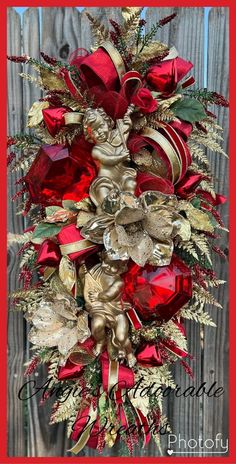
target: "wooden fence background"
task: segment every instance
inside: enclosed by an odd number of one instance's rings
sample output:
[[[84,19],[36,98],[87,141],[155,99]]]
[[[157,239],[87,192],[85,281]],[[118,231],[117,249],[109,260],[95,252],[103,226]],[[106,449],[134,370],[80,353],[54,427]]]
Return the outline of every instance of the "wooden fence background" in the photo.
[[[196,376],[192,382],[180,366],[173,367],[173,372],[177,384],[185,388],[192,384],[198,386],[205,381],[209,386],[215,381],[226,390],[221,398],[178,398],[166,400],[166,412],[174,433],[185,439],[214,439],[217,433],[221,433],[224,442],[228,436],[228,338],[227,285],[216,290],[216,295],[223,306],[223,310],[209,310],[218,328],[202,328],[194,322],[186,324],[190,352],[195,357],[191,364]],[[19,389],[25,381],[23,364],[28,360],[29,348],[26,340],[27,328],[22,314],[9,311],[9,378],[8,413],[9,429],[8,434],[9,456],[68,456],[67,450],[69,446],[66,436],[64,424],[48,426],[49,412],[48,406],[40,407],[36,397],[24,403],[16,397]],[[68,57],[68,53],[79,47],[89,48],[92,40],[89,25],[84,11],[80,12],[75,8],[42,8],[40,13],[39,8],[28,8],[21,17],[12,7],[8,11],[8,54],[15,55],[26,53],[38,59],[40,50],[64,60]],[[175,45],[182,57],[194,62],[197,87],[204,87],[204,8],[184,8],[148,8],[146,12],[147,30],[159,18],[164,17],[175,11],[179,14],[176,19],[158,32],[158,39],[171,45]],[[209,40],[208,55],[208,88],[228,96],[228,8],[212,8],[209,14],[208,33]],[[18,74],[21,70],[21,65],[8,63],[8,90],[9,100],[8,109],[9,133],[13,134],[24,129],[27,112],[33,102],[39,98],[40,91],[21,79]],[[227,195],[228,187],[227,160],[221,156],[209,153],[217,185],[220,191]],[[13,175],[9,180],[9,205],[8,209],[9,231],[16,233],[22,232],[25,226],[23,218],[16,215],[16,209],[10,198],[15,192],[15,179]],[[17,247],[9,249],[9,292],[18,286],[18,268]],[[108,18],[120,19],[120,8],[89,8],[90,12],[107,22]],[[224,129],[224,147],[227,152],[228,146],[228,111],[223,108],[214,108]],[[227,263],[215,258],[215,265],[220,279],[227,279]],[[147,449],[140,453],[144,456],[158,456],[158,450],[152,443]],[[80,454],[86,456],[97,455],[96,451],[86,450]],[[40,384],[44,378],[44,374],[41,370],[36,379]],[[119,449],[113,449],[105,455],[119,455]],[[166,455],[167,441],[163,436],[163,454]],[[225,236],[221,243],[227,253],[227,237]],[[223,207],[223,217],[227,224],[227,207]],[[183,444],[175,451],[184,453],[186,450]],[[217,452],[220,448],[213,448],[208,455],[213,451]],[[201,453],[198,446],[194,451]]]

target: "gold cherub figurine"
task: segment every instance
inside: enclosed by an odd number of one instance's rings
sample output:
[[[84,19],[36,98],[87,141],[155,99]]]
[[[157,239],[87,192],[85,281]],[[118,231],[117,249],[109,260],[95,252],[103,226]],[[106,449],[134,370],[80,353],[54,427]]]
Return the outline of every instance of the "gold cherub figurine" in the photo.
[[[91,331],[92,335],[96,341],[96,345],[94,351],[96,355],[100,354],[103,350],[106,344],[110,344],[115,358],[121,360],[126,358],[130,367],[136,363],[136,359],[133,353],[131,343],[129,339],[129,322],[125,312],[128,308],[121,300],[124,283],[120,275],[125,271],[124,262],[110,260],[105,252],[102,252],[102,262],[97,264],[90,269],[84,263],[80,268],[80,277],[84,287],[84,296],[87,310],[91,319]],[[110,329],[111,333],[111,337],[109,341],[108,333],[106,329]]]
[[[96,201],[97,205],[101,205],[109,190],[107,187],[108,180],[112,184],[117,186],[120,190],[134,193],[136,185],[136,173],[135,169],[129,167],[128,162],[130,159],[129,151],[127,148],[127,142],[132,126],[132,121],[130,116],[134,110],[134,105],[130,105],[122,120],[117,120],[115,129],[113,120],[108,116],[102,108],[95,109],[89,108],[85,111],[83,126],[85,137],[88,141],[95,144],[92,150],[92,157],[99,162],[99,168],[98,177],[95,181],[96,187],[92,184],[93,194],[96,189]],[[104,182],[100,179],[103,178]]]

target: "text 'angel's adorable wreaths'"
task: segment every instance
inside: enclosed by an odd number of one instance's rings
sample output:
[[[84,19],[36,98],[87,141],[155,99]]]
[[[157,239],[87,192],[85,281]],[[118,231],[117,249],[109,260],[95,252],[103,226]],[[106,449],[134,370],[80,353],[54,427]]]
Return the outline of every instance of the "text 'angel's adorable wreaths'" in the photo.
[[[77,453],[86,445],[102,451],[105,446],[111,447],[118,441],[130,455],[135,446],[145,446],[152,437],[159,446],[161,428],[170,429],[167,420],[162,413],[162,386],[175,387],[169,368],[178,359],[191,376],[183,318],[214,326],[214,322],[204,310],[204,303],[220,306],[208,289],[224,282],[217,279],[211,261],[212,250],[223,256],[222,250],[214,244],[218,231],[225,228],[215,206],[225,202],[225,197],[215,193],[205,147],[224,154],[219,142],[221,129],[209,108],[210,104],[228,106],[228,102],[219,94],[203,89],[189,89],[194,83],[194,77],[186,77],[193,65],[178,56],[177,50],[153,39],[158,30],[174,18],[175,14],[161,20],[145,34],[145,20],[140,19],[141,8],[122,8],[122,26],[111,20],[112,31],[107,30],[98,20],[87,13],[96,41],[91,53],[81,48],[70,54],[69,65],[42,53],[44,63],[24,55],[20,57],[7,57],[13,62],[31,64],[38,72],[37,78],[22,72],[21,76],[44,90],[44,96],[31,107],[28,114],[28,133],[10,136],[8,162],[12,170],[25,171],[17,183],[23,187],[14,197],[23,199],[22,214],[29,216],[32,222],[22,235],[9,234],[9,242],[21,243],[20,279],[24,287],[11,295],[16,309],[22,309],[31,326],[29,338],[35,352],[25,374],[31,375],[40,362],[48,365],[48,389],[44,401],[57,386],[67,397],[58,398],[53,407],[51,423],[68,420],[68,435],[76,442],[71,451]]]

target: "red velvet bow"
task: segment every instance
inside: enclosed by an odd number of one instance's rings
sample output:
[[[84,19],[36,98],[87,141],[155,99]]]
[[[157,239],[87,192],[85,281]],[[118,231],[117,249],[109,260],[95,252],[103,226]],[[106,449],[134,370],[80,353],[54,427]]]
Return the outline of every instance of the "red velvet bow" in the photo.
[[[90,92],[92,93],[95,98],[96,105],[101,106],[110,117],[114,120],[118,119],[122,119],[134,94],[137,92],[142,85],[142,77],[138,72],[134,71],[129,71],[122,77],[120,85],[117,91],[112,86],[104,92],[104,86],[97,84],[90,88]]]
[[[192,62],[186,61],[179,57],[169,60],[165,60],[158,64],[150,68],[146,77],[147,81],[151,86],[155,90],[161,93],[165,97],[170,96],[176,89],[178,83],[190,70],[193,66]]]
[[[60,367],[58,375],[58,379],[60,380],[76,378],[80,377],[86,365],[85,363],[81,362],[81,359],[77,357],[76,350],[75,353],[72,353],[66,363],[65,366]],[[91,355],[91,359],[94,356],[92,351],[95,343],[93,338],[89,337],[84,343],[78,343],[78,349],[81,349],[82,353],[83,351]]]
[[[105,92],[101,87],[98,86],[91,89],[94,97],[95,97],[96,106],[102,107],[109,117],[110,116],[113,120],[122,119],[127,110],[129,102],[126,97],[117,91],[111,90]]]
[[[79,437],[84,430],[87,424],[88,424],[88,420],[90,415],[90,406],[86,406],[83,410],[80,410],[78,414],[74,425],[73,426],[73,431],[71,435],[72,440],[73,440],[77,441]],[[100,422],[100,420],[99,415],[95,420],[88,440],[86,443],[86,445],[92,448],[97,448],[99,436],[99,431],[101,427]]]
[[[136,358],[139,364],[141,364],[147,367],[160,366],[164,363],[163,362],[157,345],[150,343],[146,343],[136,354]]]
[[[37,257],[37,264],[43,266],[56,267],[60,264],[61,255],[59,247],[56,243],[49,239],[48,239],[44,241],[40,247]]]
[[[201,181],[207,178],[208,177],[202,174],[193,174],[189,172],[186,172],[186,173],[182,180],[178,183],[176,187],[175,192],[178,196],[185,199],[190,198],[196,195],[195,191]]]
[[[117,381],[114,383],[117,385],[116,389],[120,389],[131,388],[133,387],[135,382],[134,379],[134,374],[132,369],[126,366],[119,363],[116,363],[117,367]],[[103,388],[106,392],[107,391],[109,390],[110,382],[109,377],[110,379],[111,369],[112,367],[107,352],[104,352],[101,356],[100,358],[102,367],[102,376]]]
[[[64,107],[60,107],[58,108],[50,108],[42,110],[44,121],[47,127],[48,131],[52,137],[56,137],[55,136],[65,124],[64,114],[69,110]]]
[[[110,117],[114,120],[123,118],[132,97],[142,85],[142,76],[136,71],[131,71],[125,72],[125,67],[121,57],[118,57],[118,61],[121,60],[121,67],[124,71],[119,71],[117,66],[113,57],[112,49],[110,53],[102,46],[90,55],[83,49],[79,49],[72,53],[69,59],[70,64],[75,66],[79,69],[82,82],[82,88],[89,88],[90,93],[94,98],[97,106],[101,106]],[[73,83],[67,70],[63,69],[63,76],[66,84],[71,93],[76,96],[77,90]],[[123,72],[123,75],[119,74]]]
[[[223,195],[216,194],[216,195],[215,199],[210,193],[205,191],[201,189],[197,189],[196,192],[196,194],[200,196],[201,198],[209,203],[213,206],[217,206],[221,204],[223,204],[227,201],[227,197],[226,197]]]
[[[73,261],[77,259],[84,259],[92,253],[97,252],[100,248],[100,246],[89,241],[84,239],[81,235],[79,230],[74,223],[69,225],[64,226],[58,234],[58,240],[61,246],[62,245],[76,244],[73,242],[77,242],[78,247],[78,251],[75,251],[68,254],[68,257]]]
[[[119,90],[119,76],[117,72],[116,68],[110,56],[107,51],[103,47],[99,47],[96,51],[89,55],[85,57],[79,65],[79,69],[86,84],[90,88],[98,85],[100,87],[105,91],[111,90]]]
[[[174,192],[174,187],[172,183],[168,180],[162,178],[153,174],[145,173],[138,172],[136,180],[137,182],[135,194],[136,196],[140,196],[143,192],[151,190],[154,191],[158,191],[167,194],[173,194]]]

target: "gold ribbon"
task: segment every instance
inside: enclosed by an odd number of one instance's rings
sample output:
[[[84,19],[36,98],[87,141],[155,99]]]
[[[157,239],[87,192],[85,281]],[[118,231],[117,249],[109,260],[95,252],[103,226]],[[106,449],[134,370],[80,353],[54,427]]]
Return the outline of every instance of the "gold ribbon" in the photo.
[[[93,426],[93,422],[97,417],[97,412],[98,414],[97,407],[94,411],[93,406],[91,403],[90,407],[89,412],[90,419],[87,425],[86,424],[86,429],[80,436],[76,444],[70,449],[68,451],[73,453],[76,454],[77,454],[83,449],[90,437],[91,429],[92,424]],[[91,422],[91,424],[89,427],[89,422]]]
[[[180,165],[180,169],[181,167],[180,174],[182,171],[182,161],[180,153],[175,141],[164,125],[161,125],[163,130],[164,130],[171,140],[175,148],[176,153],[179,159]],[[180,138],[176,132],[177,137],[178,136],[180,142]],[[183,144],[181,142],[181,144],[183,148],[184,149],[184,148]],[[185,149],[184,151],[184,155],[185,153]],[[178,178],[177,180],[179,180]],[[173,130],[174,132],[174,129]]]
[[[45,266],[43,277],[44,281],[46,281],[53,275],[56,270],[56,268],[47,266],[46,268]]]
[[[108,391],[110,391],[113,386],[117,384],[118,384],[118,380],[119,364],[118,362],[111,360],[109,360],[109,364],[108,381]]]
[[[169,160],[171,166],[172,176],[172,182],[174,183],[179,179],[181,172],[181,168],[180,161],[174,149],[168,140],[159,132],[158,132],[150,127],[146,127],[142,132],[142,135],[149,138],[157,143],[163,149]]]
[[[118,51],[112,44],[112,43],[108,41],[103,43],[102,42],[101,48],[103,48],[109,55],[115,67],[120,80],[125,73],[126,71],[123,59],[122,58],[122,57]]]
[[[69,112],[64,114],[65,125],[76,124],[81,124],[83,120],[84,114],[85,113],[75,112]]]
[[[63,256],[70,255],[68,254],[74,253],[92,248],[95,246],[92,242],[86,239],[66,244],[60,245],[60,249]]]
[[[172,137],[170,133],[167,130],[164,124],[160,124],[160,125],[162,128],[167,134],[171,140],[174,146],[180,162],[181,168],[180,176],[181,176],[182,170],[182,161],[180,153],[175,141]],[[179,141],[181,145],[184,152],[185,157],[187,163],[187,156],[185,147],[182,140],[181,139],[178,134],[173,127],[172,129],[175,133],[178,138]]]

